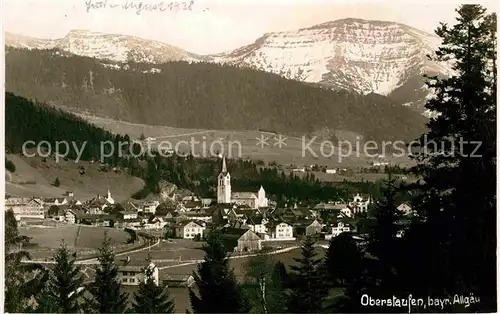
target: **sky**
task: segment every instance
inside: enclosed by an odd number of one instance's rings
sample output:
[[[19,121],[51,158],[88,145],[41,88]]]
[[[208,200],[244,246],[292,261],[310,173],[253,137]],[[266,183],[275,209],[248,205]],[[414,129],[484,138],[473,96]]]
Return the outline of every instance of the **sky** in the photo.
[[[122,8],[128,3],[133,2],[137,4],[141,1],[131,0],[3,0],[3,27],[4,31],[42,38],[59,38],[65,36],[70,30],[80,29],[108,33],[131,35],[161,41],[195,53],[206,54],[228,51],[252,43],[266,32],[285,31],[308,27],[325,22],[348,17],[375,20],[383,20],[399,22],[432,33],[440,22],[454,23],[455,15],[454,9],[462,2],[455,0],[413,1],[384,1],[296,0],[194,0],[190,11],[186,10],[175,11],[165,10],[148,11],[143,9],[138,15],[135,10]],[[481,3],[491,10],[496,10],[493,1],[483,0],[474,3]],[[161,0],[141,0],[144,4],[152,5],[161,3]],[[163,6],[172,1],[164,0]],[[176,0],[182,3],[190,0]]]

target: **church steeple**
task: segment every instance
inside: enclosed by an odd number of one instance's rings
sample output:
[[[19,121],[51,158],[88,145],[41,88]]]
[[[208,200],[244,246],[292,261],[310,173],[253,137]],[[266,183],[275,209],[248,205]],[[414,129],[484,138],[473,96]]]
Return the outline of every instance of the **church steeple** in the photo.
[[[220,171],[224,174],[227,173],[227,169],[225,156],[223,156],[222,171]]]
[[[218,203],[231,203],[231,181],[230,183],[231,178],[229,172],[227,171],[227,167],[225,157],[224,155],[223,159],[221,172],[218,177],[217,195],[217,199]]]

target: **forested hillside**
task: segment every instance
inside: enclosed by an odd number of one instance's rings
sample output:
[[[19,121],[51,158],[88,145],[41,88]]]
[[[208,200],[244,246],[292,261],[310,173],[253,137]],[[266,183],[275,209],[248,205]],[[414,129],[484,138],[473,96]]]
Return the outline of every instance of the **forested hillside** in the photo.
[[[423,132],[425,120],[418,113],[393,103],[386,97],[374,94],[364,96],[353,92],[341,91],[336,92],[285,79],[273,74],[251,70],[206,63],[173,62],[159,65],[152,72],[150,66],[139,64],[115,65],[105,64],[96,59],[67,55],[55,50],[25,50],[6,47],[6,85],[7,91],[75,111],[140,123],[189,128],[256,130],[261,129],[270,129],[281,133],[308,134],[327,128],[333,130],[347,130],[364,135],[366,139],[383,140],[411,140]]]
[[[33,102],[23,97],[7,92],[5,95],[5,146],[7,151],[11,153],[18,153],[22,152],[22,146],[27,141],[32,141],[37,144],[43,141],[47,141],[53,149],[58,141],[64,141],[68,142],[71,148],[75,145],[80,149],[85,141],[86,142],[81,159],[84,160],[100,160],[100,147],[101,143],[109,140],[114,141],[124,141],[128,139],[128,136],[114,135],[104,130],[93,125],[74,115],[38,102]],[[74,159],[77,157],[75,149],[70,150],[67,158]]]

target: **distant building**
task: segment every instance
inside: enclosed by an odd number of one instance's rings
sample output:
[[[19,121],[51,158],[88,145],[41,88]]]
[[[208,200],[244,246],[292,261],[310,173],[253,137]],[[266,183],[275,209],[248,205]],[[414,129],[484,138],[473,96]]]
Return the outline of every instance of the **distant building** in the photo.
[[[321,233],[322,227],[323,227],[321,223],[320,224],[318,220],[313,220],[306,228],[306,235],[312,235]]]
[[[274,227],[270,227],[269,229],[271,234],[271,239],[276,240],[295,240],[293,232],[293,226],[285,222],[281,222],[277,223],[274,223]]]
[[[13,212],[16,220],[20,220],[24,218],[30,218],[43,219],[45,216],[44,203],[40,199],[32,198],[9,198],[5,200],[5,209],[7,210],[11,209]]]
[[[200,224],[193,221],[185,221],[178,224],[175,228],[175,237],[179,238],[188,239],[194,239],[198,234],[201,239],[203,236],[203,232],[204,234],[205,227]]]
[[[371,202],[371,198],[370,196],[366,197],[362,197],[359,193],[354,196],[353,201],[349,203],[349,206],[353,209],[354,213],[366,212],[368,211],[368,207]]]
[[[236,252],[247,252],[258,251],[262,249],[262,240],[256,233],[249,229],[233,228],[223,228],[221,231],[221,235],[224,245],[229,252],[233,251]]]
[[[352,231],[351,226],[342,222],[338,222],[337,226],[333,226],[331,229],[331,234],[329,234],[325,235],[325,239],[328,240],[332,238],[333,237],[335,237],[344,232],[350,232]]]
[[[133,285],[137,286],[141,282],[145,281],[145,271],[146,267],[139,265],[135,265],[125,264],[127,265],[119,266],[118,271],[118,277],[122,285]],[[153,279],[156,284],[159,284],[159,271],[155,264],[151,262],[147,267],[153,269]]]

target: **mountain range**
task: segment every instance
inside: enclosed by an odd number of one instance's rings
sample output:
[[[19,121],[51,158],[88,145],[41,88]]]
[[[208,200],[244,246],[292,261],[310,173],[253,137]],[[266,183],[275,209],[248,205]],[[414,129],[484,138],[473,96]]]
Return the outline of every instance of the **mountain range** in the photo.
[[[5,44],[12,47],[32,49],[55,49],[72,54],[123,63],[134,62],[150,64],[153,69],[154,65],[170,61],[209,62],[247,67],[280,75],[285,78],[316,84],[333,89],[345,89],[363,94],[374,93],[387,96],[398,104],[423,111],[423,104],[430,93],[425,89],[422,74],[447,76],[451,73],[451,67],[428,60],[427,55],[432,55],[440,43],[440,39],[436,36],[400,23],[347,18],[292,31],[266,33],[253,43],[230,52],[208,55],[197,54],[157,41],[132,36],[100,33],[74,29],[61,39],[40,39],[10,33],[6,33]]]

